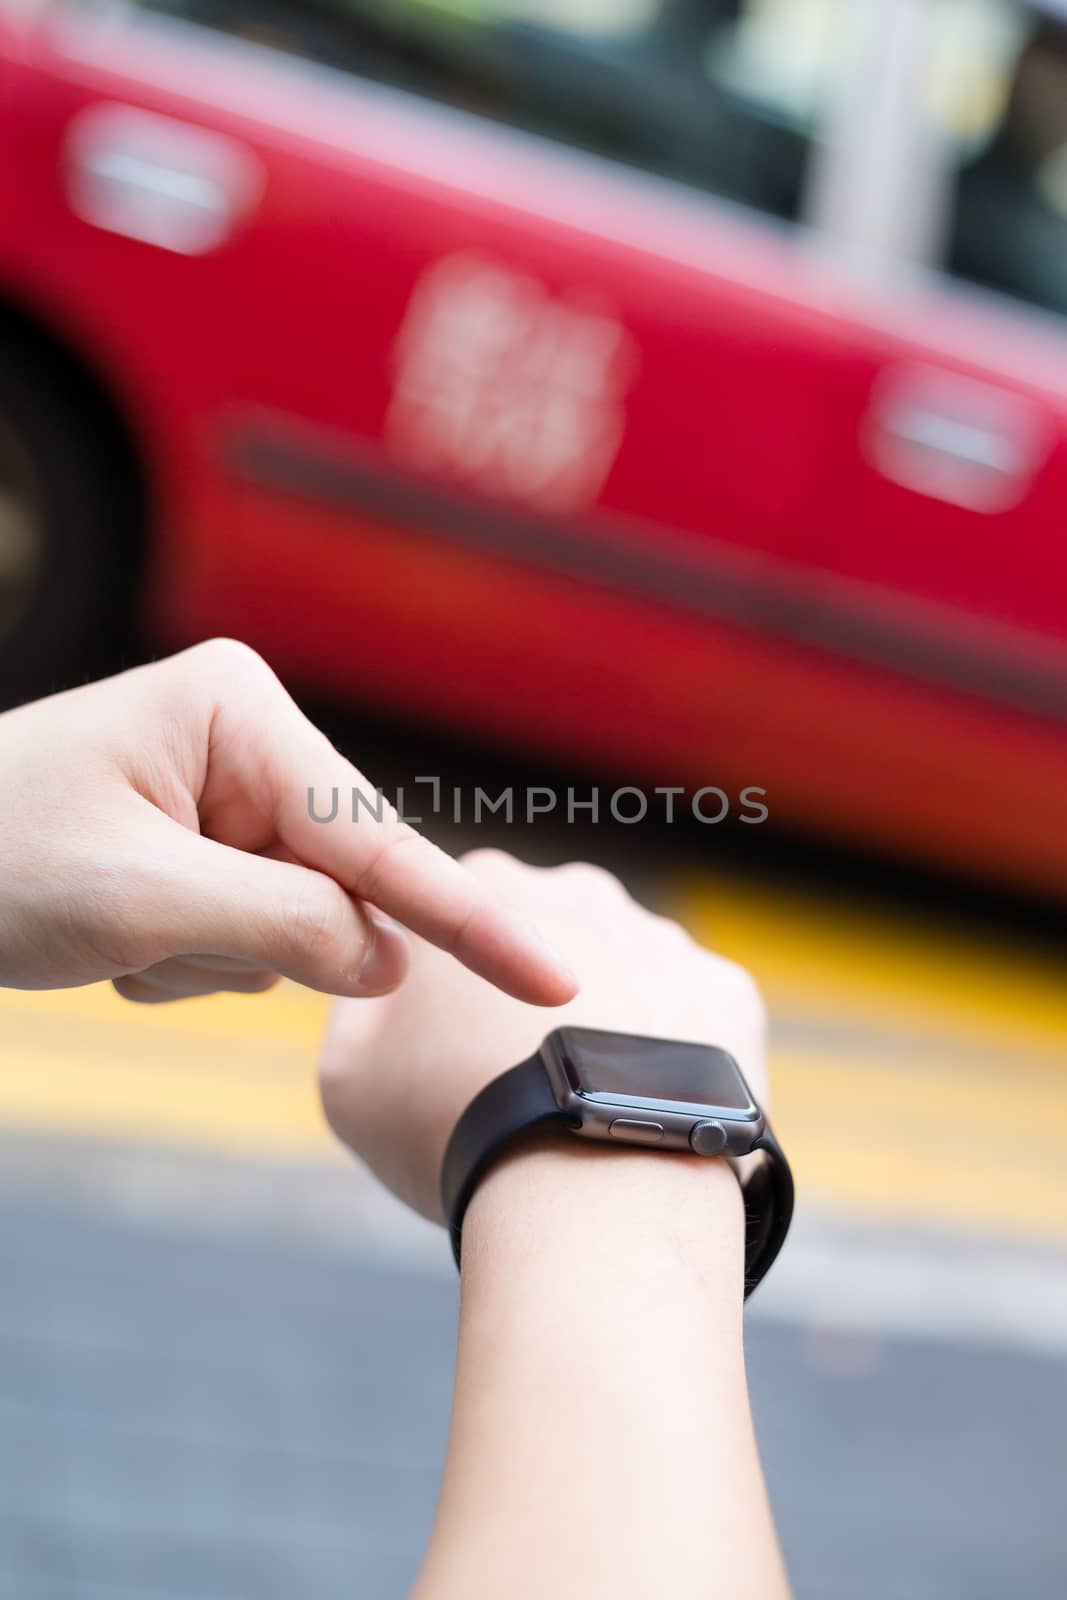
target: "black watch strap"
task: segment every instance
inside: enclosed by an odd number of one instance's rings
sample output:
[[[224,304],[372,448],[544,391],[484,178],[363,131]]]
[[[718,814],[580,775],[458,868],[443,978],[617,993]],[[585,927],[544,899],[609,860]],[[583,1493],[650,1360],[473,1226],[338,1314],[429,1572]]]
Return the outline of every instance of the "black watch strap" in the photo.
[[[550,1122],[566,1120],[556,1102],[539,1052],[497,1077],[475,1096],[457,1123],[448,1144],[442,1168],[441,1189],[444,1215],[449,1226],[453,1253],[457,1266],[460,1262],[462,1224],[470,1201],[483,1174],[501,1151],[522,1133]]]
[[[496,1078],[475,1096],[455,1126],[444,1157],[441,1188],[444,1215],[449,1227],[454,1259],[460,1264],[462,1227],[467,1208],[485,1171],[505,1148],[528,1131],[556,1122],[563,1125],[567,1118],[556,1102],[539,1052]],[[768,1124],[754,1146],[761,1158],[743,1157],[733,1162],[744,1196],[746,1223],[745,1258],[745,1294],[747,1299],[777,1257],[788,1231],[794,1206],[794,1187],[789,1165]]]
[[[745,1295],[746,1299],[766,1274],[781,1250],[791,1223],[795,1198],[794,1182],[788,1161],[769,1124],[765,1122],[764,1133],[755,1141],[754,1150],[763,1152],[762,1160],[743,1158],[752,1170],[738,1174],[744,1200],[746,1221],[745,1269]]]

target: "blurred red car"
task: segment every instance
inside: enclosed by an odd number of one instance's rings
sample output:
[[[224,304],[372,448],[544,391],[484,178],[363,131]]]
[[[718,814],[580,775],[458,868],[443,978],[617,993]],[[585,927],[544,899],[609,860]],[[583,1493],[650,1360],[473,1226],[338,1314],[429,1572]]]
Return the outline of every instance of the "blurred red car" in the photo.
[[[579,755],[636,781],[766,787],[771,814],[884,848],[1055,891],[1067,890],[1067,43],[1058,6],[767,0],[0,0],[0,681],[9,700],[72,674],[131,601],[162,645],[236,632],[294,679],[536,748]]]

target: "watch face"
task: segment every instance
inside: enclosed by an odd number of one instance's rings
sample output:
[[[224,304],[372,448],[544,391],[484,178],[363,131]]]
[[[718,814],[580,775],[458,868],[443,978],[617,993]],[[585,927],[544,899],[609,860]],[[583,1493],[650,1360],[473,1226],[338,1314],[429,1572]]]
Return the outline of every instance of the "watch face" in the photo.
[[[573,1090],[586,1099],[600,1103],[670,1108],[700,1113],[713,1111],[734,1119],[752,1119],[760,1114],[734,1058],[718,1047],[646,1038],[581,1028],[561,1028],[557,1033],[566,1076]]]

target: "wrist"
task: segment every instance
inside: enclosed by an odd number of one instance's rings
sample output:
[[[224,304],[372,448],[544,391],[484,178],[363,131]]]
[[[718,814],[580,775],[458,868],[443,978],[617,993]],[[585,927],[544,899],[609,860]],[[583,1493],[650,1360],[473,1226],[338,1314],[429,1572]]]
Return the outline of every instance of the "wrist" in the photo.
[[[470,1204],[464,1229],[459,1357],[449,1463],[437,1532],[418,1595],[463,1595],[514,1590],[516,1571],[525,1574],[524,1593],[570,1597],[708,1593],[707,1555],[699,1540],[663,1540],[662,1529],[704,1527],[711,1505],[725,1528],[741,1525],[752,1504],[765,1509],[748,1408],[742,1342],[744,1207],[735,1174],[719,1159],[614,1147],[559,1135],[513,1146],[485,1175]],[[748,1594],[778,1594],[762,1571],[778,1562],[769,1534]],[[582,1518],[578,1553],[573,1539],[576,1505]]]
[[[724,1161],[681,1153],[651,1152],[603,1145],[558,1134],[520,1142],[493,1165],[475,1192],[464,1223],[463,1280],[465,1298],[486,1288],[498,1295],[521,1263],[523,1278],[573,1279],[573,1292],[586,1292],[600,1283],[616,1293],[628,1284],[675,1283],[736,1315],[740,1327],[744,1269],[744,1207],[738,1180]]]

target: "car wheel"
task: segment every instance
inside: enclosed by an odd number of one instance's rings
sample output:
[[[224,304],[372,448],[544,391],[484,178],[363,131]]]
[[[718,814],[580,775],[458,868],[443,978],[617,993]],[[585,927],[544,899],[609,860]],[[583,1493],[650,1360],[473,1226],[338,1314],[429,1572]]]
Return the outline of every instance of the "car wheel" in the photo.
[[[0,347],[0,706],[7,707],[70,685],[119,661],[125,649],[133,575],[134,485],[124,481],[109,434],[94,424],[93,416],[31,352]]]

